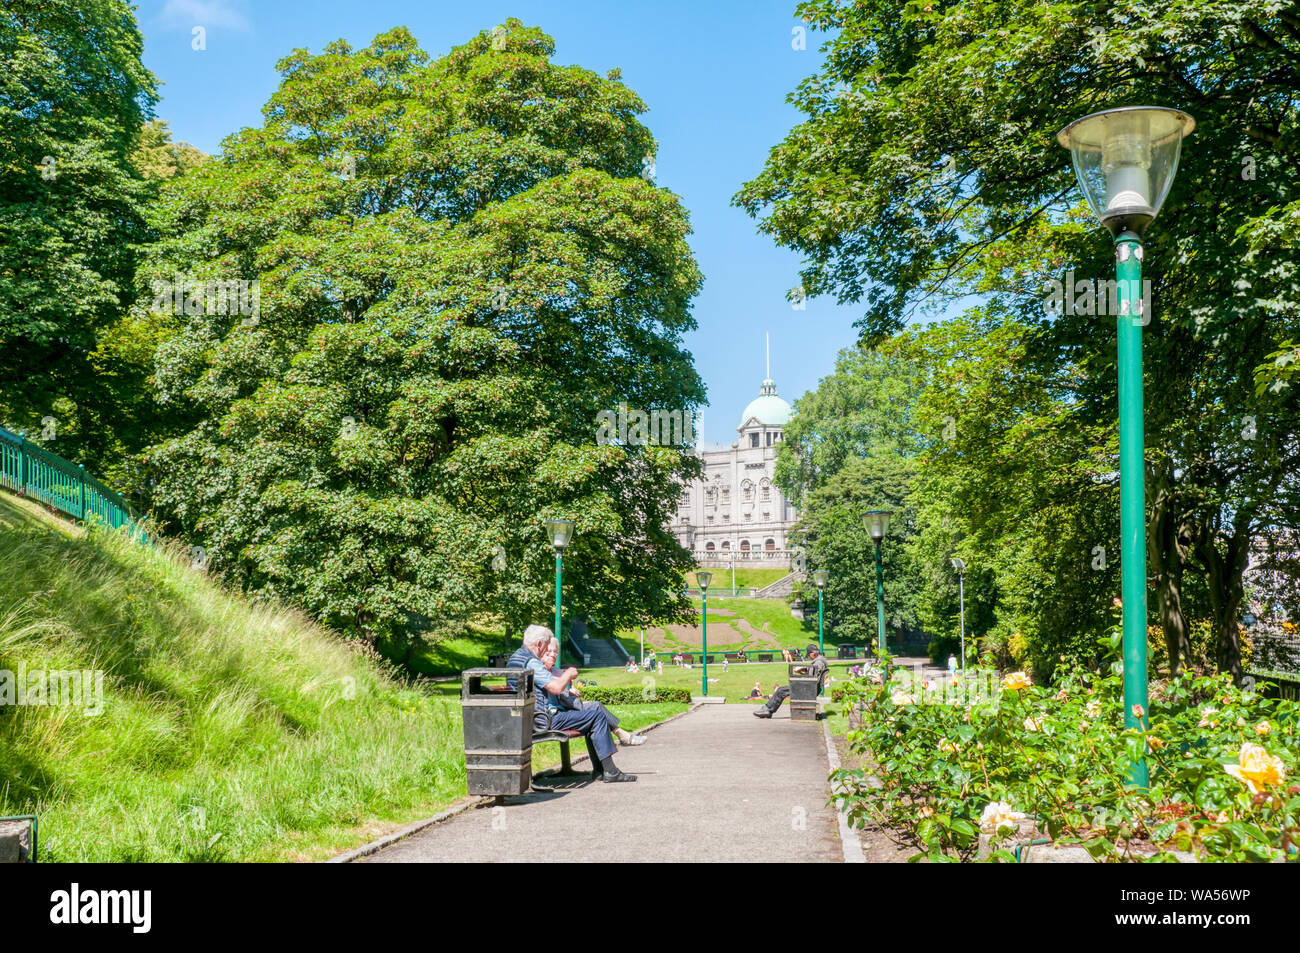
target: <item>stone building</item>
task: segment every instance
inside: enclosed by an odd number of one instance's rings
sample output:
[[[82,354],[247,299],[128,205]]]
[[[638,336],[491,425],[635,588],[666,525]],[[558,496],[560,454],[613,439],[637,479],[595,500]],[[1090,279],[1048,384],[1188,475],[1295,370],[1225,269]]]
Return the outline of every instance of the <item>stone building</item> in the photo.
[[[777,451],[792,413],[790,405],[778,395],[771,377],[764,380],[759,395],[744,409],[738,428],[738,439],[728,447],[702,446],[696,451],[704,463],[703,477],[685,487],[673,527],[682,545],[694,552],[698,566],[720,568],[732,565],[759,565],[774,568],[788,568],[787,534],[797,518],[795,510],[772,481]]]

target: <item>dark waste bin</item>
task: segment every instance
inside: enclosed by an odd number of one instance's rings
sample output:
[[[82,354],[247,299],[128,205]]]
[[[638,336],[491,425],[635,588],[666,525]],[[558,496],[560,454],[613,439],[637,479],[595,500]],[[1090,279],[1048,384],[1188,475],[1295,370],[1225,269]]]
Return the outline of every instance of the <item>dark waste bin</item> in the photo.
[[[525,669],[487,669],[467,669],[462,674],[462,704],[468,793],[472,795],[520,795],[528,792],[531,783],[533,719],[536,708],[532,672]],[[485,680],[506,681],[499,685],[484,685]]]
[[[818,690],[818,677],[806,674],[796,674],[796,669],[806,673],[808,666],[805,664],[791,663],[789,667],[789,680],[791,715],[791,721],[816,721],[818,706],[817,700]]]
[[[507,654],[494,654],[489,656],[489,668],[498,669],[506,668],[510,656]]]
[[[856,647],[853,645],[838,645],[838,659],[852,659],[856,658]]]

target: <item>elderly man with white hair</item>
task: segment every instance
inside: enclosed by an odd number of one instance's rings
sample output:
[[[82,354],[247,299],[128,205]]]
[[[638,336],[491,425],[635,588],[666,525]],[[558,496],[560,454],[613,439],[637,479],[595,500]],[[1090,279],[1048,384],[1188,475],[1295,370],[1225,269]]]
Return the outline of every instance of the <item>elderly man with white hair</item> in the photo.
[[[533,672],[536,701],[535,726],[545,727],[550,700],[567,692],[578,672],[571,666],[555,676],[541,659],[554,635],[548,627],[531,624],[525,631],[522,646],[512,656],[506,666],[510,668],[527,668]],[[551,729],[581,731],[585,735],[597,776],[609,783],[636,780],[636,776],[620,771],[613,761],[614,748],[608,714],[604,708],[592,706],[577,710],[564,708],[554,711],[550,723]]]

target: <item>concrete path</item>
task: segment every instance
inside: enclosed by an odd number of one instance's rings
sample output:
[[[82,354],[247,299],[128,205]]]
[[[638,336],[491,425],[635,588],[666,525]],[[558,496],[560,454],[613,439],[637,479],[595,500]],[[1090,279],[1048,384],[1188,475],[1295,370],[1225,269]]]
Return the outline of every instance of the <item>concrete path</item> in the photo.
[[[751,705],[707,704],[647,734],[645,745],[619,750],[615,759],[621,769],[639,775],[636,783],[579,782],[557,793],[534,792],[507,800],[504,807],[475,808],[365,858],[363,862],[535,861],[543,860],[637,862],[759,862],[763,861],[840,862],[843,858],[835,810],[827,805],[827,757],[822,723],[790,722],[788,702],[771,721],[754,718]]]

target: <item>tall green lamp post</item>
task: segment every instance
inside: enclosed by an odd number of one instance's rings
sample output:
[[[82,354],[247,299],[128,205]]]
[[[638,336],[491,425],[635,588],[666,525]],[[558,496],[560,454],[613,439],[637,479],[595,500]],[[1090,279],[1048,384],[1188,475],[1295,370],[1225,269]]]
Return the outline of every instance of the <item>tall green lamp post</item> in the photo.
[[[966,569],[966,563],[959,557],[955,557],[950,561],[959,575],[959,604],[960,636],[961,668],[964,672],[966,658],[964,632],[964,573]]]
[[[547,521],[545,525],[555,552],[555,623],[554,636],[563,645],[563,638],[561,630],[562,613],[561,609],[562,589],[562,556],[574,532],[574,523],[569,520],[560,519]]]
[[[818,593],[818,632],[819,638],[818,645],[819,653],[824,656],[823,619],[823,593],[829,574],[827,570],[815,570],[812,574]]]
[[[889,510],[872,510],[863,515],[864,522],[874,543],[875,551],[876,584],[878,617],[878,655],[882,662],[887,652],[885,625],[883,569],[881,546],[887,532],[891,514]]]
[[[1125,107],[1091,114],[1070,124],[1056,135],[1059,143],[1071,152],[1076,177],[1094,213],[1113,238],[1117,267],[1117,340],[1121,509],[1121,561],[1123,612],[1123,666],[1125,726],[1142,728],[1148,707],[1147,681],[1146,540],[1144,486],[1145,473],[1142,356],[1142,329],[1152,316],[1144,311],[1141,282],[1142,236],[1164,202],[1176,173],[1182,140],[1194,130],[1194,119],[1182,111],[1157,107]],[[1149,779],[1145,759],[1132,763],[1130,777],[1135,786],[1146,787]]]
[[[703,641],[701,661],[702,665],[702,696],[708,696],[707,665],[708,652],[707,641],[707,593],[713,573],[706,570],[698,570],[695,575],[701,590],[702,598],[702,613]]]

